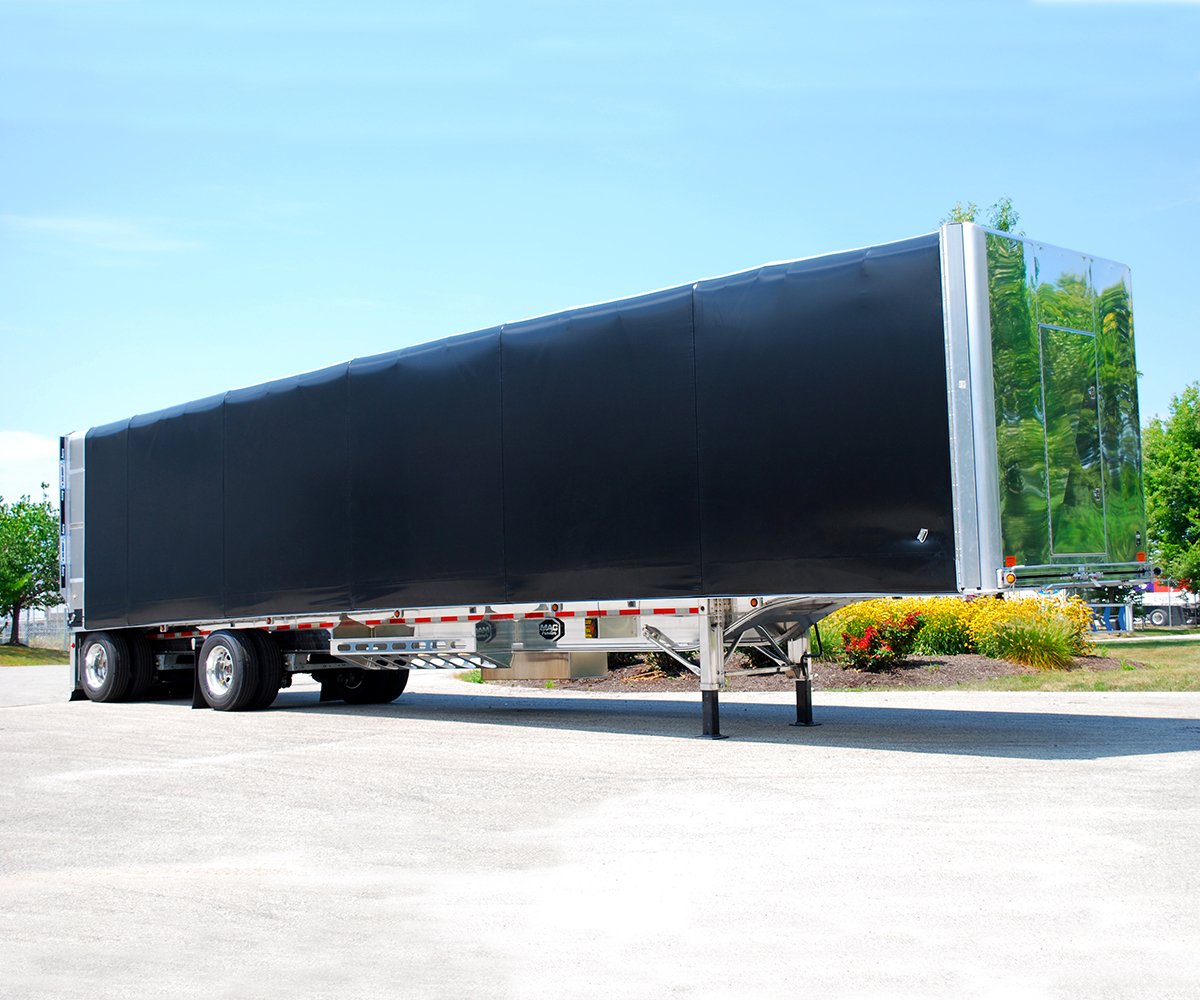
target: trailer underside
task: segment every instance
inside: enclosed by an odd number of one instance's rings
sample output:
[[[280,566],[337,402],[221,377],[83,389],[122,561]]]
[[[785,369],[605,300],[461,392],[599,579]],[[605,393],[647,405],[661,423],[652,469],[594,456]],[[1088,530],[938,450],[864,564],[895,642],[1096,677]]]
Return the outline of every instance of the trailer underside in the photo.
[[[352,612],[325,617],[295,616],[76,632],[74,641],[75,683],[72,700],[118,701],[164,695],[191,695],[194,709],[251,710],[267,708],[295,674],[309,674],[321,684],[321,699],[365,703],[391,702],[402,693],[409,670],[510,667],[521,652],[661,652],[695,674],[701,694],[703,736],[720,738],[719,695],[730,676],[788,672],[796,679],[796,724],[813,725],[810,664],[810,632],[821,618],[861,595],[794,595],[768,598],[716,598],[667,604],[661,601],[544,603],[533,605]],[[735,649],[757,649],[759,666],[729,669]]]

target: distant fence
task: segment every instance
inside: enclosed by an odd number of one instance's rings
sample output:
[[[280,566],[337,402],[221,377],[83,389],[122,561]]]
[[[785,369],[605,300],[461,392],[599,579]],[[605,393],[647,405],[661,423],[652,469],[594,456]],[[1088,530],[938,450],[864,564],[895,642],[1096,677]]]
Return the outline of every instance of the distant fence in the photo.
[[[21,642],[33,646],[50,649],[69,650],[71,632],[67,627],[65,609],[58,608],[45,611],[22,610],[20,617],[19,638]],[[0,643],[9,642],[12,632],[12,619],[4,618],[0,624]]]

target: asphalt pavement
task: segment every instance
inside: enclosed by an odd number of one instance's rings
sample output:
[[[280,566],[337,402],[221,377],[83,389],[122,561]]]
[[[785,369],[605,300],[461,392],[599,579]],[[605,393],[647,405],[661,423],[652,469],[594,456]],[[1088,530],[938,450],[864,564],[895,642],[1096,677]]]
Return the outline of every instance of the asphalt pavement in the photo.
[[[186,702],[107,705],[67,702],[66,668],[0,668],[0,990],[4,998],[343,998],[986,997],[1196,997],[1200,986],[1200,694],[927,692],[817,694],[818,728],[794,728],[786,694],[723,694],[724,741],[699,739],[699,697],[497,689],[421,672],[395,705],[367,708],[320,703],[311,683],[284,692],[271,711],[239,714],[192,710]]]

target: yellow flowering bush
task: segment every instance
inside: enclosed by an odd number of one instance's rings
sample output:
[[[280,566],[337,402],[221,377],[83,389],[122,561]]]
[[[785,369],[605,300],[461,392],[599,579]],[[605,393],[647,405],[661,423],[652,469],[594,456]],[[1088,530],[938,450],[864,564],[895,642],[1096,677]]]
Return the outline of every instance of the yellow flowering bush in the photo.
[[[975,649],[985,655],[998,655],[995,650],[1004,632],[1018,626],[1036,625],[1046,627],[1062,625],[1061,631],[1070,654],[1077,655],[1089,652],[1091,648],[1088,638],[1090,632],[1091,612],[1087,604],[1078,597],[1063,599],[1051,597],[1025,597],[1004,600],[980,599],[970,602],[972,608],[969,629]]]
[[[969,625],[971,614],[971,604],[958,598],[948,597],[910,599],[924,607],[920,612],[924,625],[917,638],[916,651],[928,655],[951,655],[968,652],[972,649]]]
[[[844,636],[861,637],[869,626],[915,614],[922,622],[913,651],[927,655],[949,655],[970,651],[1042,668],[1068,666],[1073,656],[1090,652],[1091,609],[1079,598],[1036,597],[1000,598],[917,597],[867,600],[844,607],[819,623],[826,658],[844,658]]]

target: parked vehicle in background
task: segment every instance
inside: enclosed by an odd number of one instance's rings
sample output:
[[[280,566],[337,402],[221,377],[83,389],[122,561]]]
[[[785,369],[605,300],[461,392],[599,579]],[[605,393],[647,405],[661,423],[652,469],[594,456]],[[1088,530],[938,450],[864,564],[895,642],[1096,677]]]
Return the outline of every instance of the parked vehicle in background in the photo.
[[[759,268],[358,360],[69,435],[61,439],[63,586],[75,630],[77,696],[105,702],[144,694],[161,674],[193,676],[194,704],[220,710],[265,708],[295,673],[312,673],[326,697],[358,703],[391,701],[403,691],[409,668],[486,663],[523,669],[546,654],[659,650],[677,658],[698,650],[704,733],[719,734],[718,697],[735,646],[753,645],[797,679],[797,721],[810,723],[809,628],[858,597],[893,594],[996,593],[1021,587],[1080,586],[1145,579],[1145,529],[1129,270],[1122,265],[963,223],[915,239]]]
[[[1161,582],[1155,581],[1146,585],[1138,600],[1141,616],[1145,624],[1158,627],[1200,625],[1200,599],[1196,593]]]

